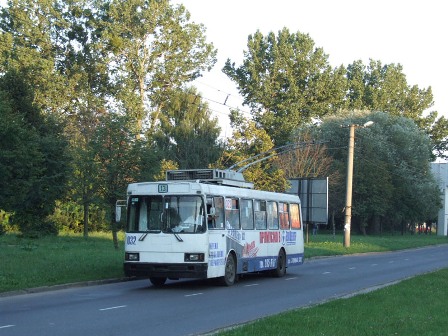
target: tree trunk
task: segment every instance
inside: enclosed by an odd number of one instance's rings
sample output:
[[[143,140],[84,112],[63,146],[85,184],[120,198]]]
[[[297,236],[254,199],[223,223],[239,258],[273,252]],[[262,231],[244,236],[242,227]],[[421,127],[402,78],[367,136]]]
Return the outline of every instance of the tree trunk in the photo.
[[[333,229],[333,238],[335,238],[336,234],[336,229],[335,216],[335,212],[333,209],[332,213],[331,218]]]
[[[117,230],[117,226],[114,220],[112,223],[112,234],[114,247],[117,251],[119,248],[118,241]]]
[[[373,230],[374,234],[380,234],[381,232],[380,221],[380,217],[378,215],[374,215],[373,220]]]
[[[367,224],[364,222],[366,221],[362,221],[361,226],[360,224],[360,229],[363,236],[367,236],[367,234],[366,230]]]
[[[88,237],[88,233],[89,217],[89,204],[90,203],[86,202],[84,204],[84,219],[83,232],[84,238],[86,238]]]
[[[119,248],[118,239],[117,230],[118,232],[117,224],[115,218],[115,205],[111,206],[112,209],[111,214],[111,219],[110,217],[111,223],[112,234],[114,247],[117,251]]]

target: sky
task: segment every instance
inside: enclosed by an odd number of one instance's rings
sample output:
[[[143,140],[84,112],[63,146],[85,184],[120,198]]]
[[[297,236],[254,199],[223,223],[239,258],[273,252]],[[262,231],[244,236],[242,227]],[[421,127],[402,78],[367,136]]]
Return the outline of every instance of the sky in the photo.
[[[448,67],[447,46],[448,22],[444,1],[436,0],[417,1],[413,0],[377,0],[373,1],[359,0],[279,0],[272,1],[259,0],[172,0],[173,5],[182,3],[191,14],[191,21],[205,25],[207,42],[212,42],[218,50],[218,61],[213,70],[197,80],[194,84],[202,94],[215,116],[219,118],[223,136],[228,137],[232,135],[228,120],[229,107],[241,106],[242,99],[238,94],[235,84],[221,72],[227,57],[238,66],[242,64],[244,50],[247,50],[247,37],[259,30],[265,37],[270,31],[276,34],[285,27],[292,33],[301,32],[309,35],[315,43],[315,47],[321,47],[329,57],[329,62],[332,67],[351,64],[356,60],[361,60],[367,65],[370,58],[383,64],[401,64],[409,86],[416,85],[421,89],[432,87],[435,105],[429,110],[436,110],[441,115],[448,117]],[[247,107],[242,107],[242,111],[248,111]]]

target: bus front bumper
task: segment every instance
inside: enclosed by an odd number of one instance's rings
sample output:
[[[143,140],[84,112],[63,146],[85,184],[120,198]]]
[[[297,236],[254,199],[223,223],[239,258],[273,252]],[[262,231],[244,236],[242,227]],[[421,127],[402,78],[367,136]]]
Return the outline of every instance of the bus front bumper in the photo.
[[[208,267],[207,263],[184,263],[180,264],[156,263],[124,262],[124,274],[129,277],[133,276],[138,277],[155,277],[178,278],[194,278],[203,279],[207,278],[207,271]]]

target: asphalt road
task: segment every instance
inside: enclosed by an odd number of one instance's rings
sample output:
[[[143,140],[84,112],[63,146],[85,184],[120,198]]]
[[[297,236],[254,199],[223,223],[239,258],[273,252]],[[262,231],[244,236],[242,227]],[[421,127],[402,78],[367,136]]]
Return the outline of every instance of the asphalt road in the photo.
[[[147,280],[141,280],[95,286],[81,287],[0,298],[0,336],[41,335],[121,335],[197,335],[291,309],[310,305],[372,289],[420,274],[448,267],[448,244],[431,247],[388,253],[377,253],[307,260],[304,265],[289,269],[284,278],[274,278],[264,275],[251,275],[245,277],[232,287],[222,287],[211,281],[169,281],[164,288],[153,288]]]

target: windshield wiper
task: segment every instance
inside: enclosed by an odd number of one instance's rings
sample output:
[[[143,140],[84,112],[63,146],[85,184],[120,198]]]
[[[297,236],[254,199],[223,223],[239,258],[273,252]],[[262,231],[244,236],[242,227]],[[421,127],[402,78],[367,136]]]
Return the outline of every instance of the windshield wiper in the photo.
[[[179,235],[178,233],[174,232],[173,233],[174,235],[179,242],[183,242],[183,240]]]
[[[145,232],[141,237],[140,235],[139,241],[144,241],[148,234],[151,233],[158,233],[161,231],[159,230],[155,230],[154,229],[150,230],[145,231]]]

